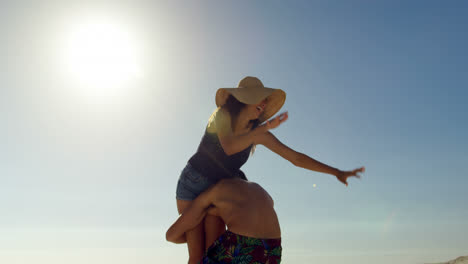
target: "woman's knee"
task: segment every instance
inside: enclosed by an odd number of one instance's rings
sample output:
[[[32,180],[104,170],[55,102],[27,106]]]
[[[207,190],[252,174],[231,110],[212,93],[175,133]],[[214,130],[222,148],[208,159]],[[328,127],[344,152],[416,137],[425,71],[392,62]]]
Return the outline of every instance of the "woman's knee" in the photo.
[[[176,201],[177,205],[178,213],[181,214],[191,205],[193,201],[182,200],[178,200],[178,198]]]

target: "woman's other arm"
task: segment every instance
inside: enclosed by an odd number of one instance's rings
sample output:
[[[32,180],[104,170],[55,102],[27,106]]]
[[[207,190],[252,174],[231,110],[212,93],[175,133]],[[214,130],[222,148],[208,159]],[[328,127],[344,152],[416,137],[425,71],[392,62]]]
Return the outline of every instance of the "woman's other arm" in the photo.
[[[231,124],[231,118],[227,112],[223,109],[219,109],[216,115],[214,120],[216,128],[216,132],[220,143],[226,155],[232,155],[237,153],[245,149],[254,143],[255,138],[259,135],[264,133],[268,130],[264,126],[260,126],[244,134],[238,135],[234,135],[233,130]]]
[[[248,132],[244,134],[238,135],[234,135],[231,125],[231,119],[228,113],[221,109],[219,109],[214,121],[216,126],[217,134],[221,145],[224,151],[228,155],[232,155],[241,151],[253,144],[256,144],[257,138],[268,132],[268,130],[278,127],[280,124],[287,120],[288,116],[287,112],[279,115],[263,124]]]

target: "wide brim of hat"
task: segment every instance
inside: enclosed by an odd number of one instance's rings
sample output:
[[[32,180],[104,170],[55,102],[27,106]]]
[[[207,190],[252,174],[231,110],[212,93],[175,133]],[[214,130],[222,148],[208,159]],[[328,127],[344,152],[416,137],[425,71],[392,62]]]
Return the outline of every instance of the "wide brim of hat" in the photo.
[[[265,87],[261,87],[253,89],[248,89],[240,87],[238,88],[219,88],[216,94],[216,105],[220,107],[225,104],[226,101],[230,94],[234,96],[238,100],[243,103],[248,104],[257,104],[267,98],[267,105],[264,110],[262,114],[258,118],[261,124],[262,123],[267,120],[274,115],[280,110],[284,103],[286,98],[286,94],[283,90],[274,88]]]

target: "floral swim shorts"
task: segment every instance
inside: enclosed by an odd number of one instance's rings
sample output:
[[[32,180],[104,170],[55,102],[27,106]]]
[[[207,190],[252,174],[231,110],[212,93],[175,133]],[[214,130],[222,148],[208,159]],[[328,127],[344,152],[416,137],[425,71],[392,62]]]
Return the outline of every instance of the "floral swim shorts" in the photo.
[[[253,238],[240,235],[227,231],[226,231],[208,248],[200,264],[226,263],[235,264],[279,264],[281,261],[282,246],[281,248],[281,239],[265,239]]]

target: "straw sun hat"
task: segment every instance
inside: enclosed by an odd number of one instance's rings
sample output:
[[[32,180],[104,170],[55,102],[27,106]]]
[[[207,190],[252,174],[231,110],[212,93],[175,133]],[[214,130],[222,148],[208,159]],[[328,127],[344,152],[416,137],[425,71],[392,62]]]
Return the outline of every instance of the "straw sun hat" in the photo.
[[[284,103],[286,98],[286,94],[283,90],[265,87],[259,79],[255,77],[247,76],[240,81],[237,88],[218,88],[216,95],[216,105],[219,107],[224,105],[230,94],[234,96],[239,101],[245,104],[258,104],[267,97],[267,103],[265,109],[259,117],[260,123],[264,122],[277,113]]]

